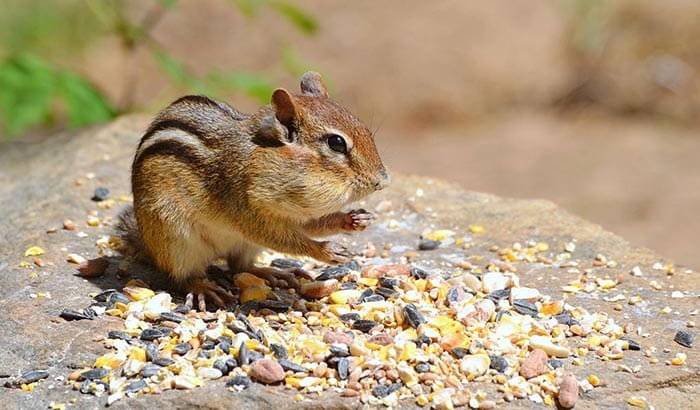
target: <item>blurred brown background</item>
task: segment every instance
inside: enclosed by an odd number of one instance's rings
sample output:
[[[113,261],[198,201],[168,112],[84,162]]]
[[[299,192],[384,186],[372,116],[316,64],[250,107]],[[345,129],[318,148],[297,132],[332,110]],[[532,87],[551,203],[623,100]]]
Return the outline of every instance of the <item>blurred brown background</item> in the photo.
[[[650,247],[680,265],[700,268],[700,223],[695,214],[700,210],[700,120],[700,3],[696,0],[657,1],[653,0],[587,1],[568,0],[479,1],[363,0],[346,1],[300,0],[291,2],[315,18],[319,27],[315,35],[306,35],[271,10],[262,8],[255,19],[248,18],[226,0],[183,0],[154,24],[150,35],[195,74],[215,68],[263,72],[278,85],[297,91],[298,75],[290,64],[323,72],[335,96],[377,130],[377,142],[386,162],[395,171],[433,176],[459,182],[465,188],[509,197],[548,198],[574,213],[598,223],[633,242]],[[114,103],[153,112],[185,90],[169,82],[145,48],[126,49],[118,36],[106,35],[71,56],[59,49],[49,51],[67,67],[83,73]],[[151,2],[127,0],[129,18],[139,20],[153,11]],[[238,93],[224,97],[239,109],[253,110],[260,104]],[[282,64],[280,60],[292,48],[294,53]]]

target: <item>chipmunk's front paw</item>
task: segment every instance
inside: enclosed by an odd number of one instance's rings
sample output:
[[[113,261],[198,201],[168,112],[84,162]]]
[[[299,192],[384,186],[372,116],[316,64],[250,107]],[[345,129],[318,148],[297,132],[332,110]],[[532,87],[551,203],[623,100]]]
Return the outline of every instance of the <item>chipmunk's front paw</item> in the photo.
[[[374,215],[368,212],[364,209],[350,210],[346,215],[343,227],[344,230],[355,231],[361,231],[370,225],[374,220]]]
[[[330,264],[342,264],[349,261],[354,254],[340,244],[336,242],[328,241],[322,243],[322,251],[323,257],[320,259],[323,261]]]

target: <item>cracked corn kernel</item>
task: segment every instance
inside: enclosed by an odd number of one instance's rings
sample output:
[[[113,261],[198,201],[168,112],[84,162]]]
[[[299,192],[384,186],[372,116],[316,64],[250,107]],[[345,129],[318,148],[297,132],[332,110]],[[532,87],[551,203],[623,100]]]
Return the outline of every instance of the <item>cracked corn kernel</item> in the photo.
[[[38,256],[44,254],[45,250],[40,247],[36,246],[33,246],[25,250],[24,255],[25,257],[30,256]]]
[[[671,359],[671,364],[677,366],[684,365],[687,359],[687,355],[681,352],[677,353],[673,359]]]

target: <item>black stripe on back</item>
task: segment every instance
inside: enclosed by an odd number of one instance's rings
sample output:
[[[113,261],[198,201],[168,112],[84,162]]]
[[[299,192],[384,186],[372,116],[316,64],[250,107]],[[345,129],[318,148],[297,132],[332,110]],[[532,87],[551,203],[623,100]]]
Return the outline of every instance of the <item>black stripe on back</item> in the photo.
[[[196,149],[180,141],[170,139],[166,139],[155,143],[142,151],[135,160],[133,164],[134,169],[138,168],[145,159],[154,156],[169,156],[182,163],[189,165],[189,168],[198,173],[202,170],[206,158],[197,153]]]
[[[171,104],[172,105],[183,103],[187,103],[205,105],[215,108],[235,120],[241,120],[245,118],[245,116],[227,104],[214,100],[206,96],[200,95],[188,95],[180,98]]]
[[[210,148],[214,148],[217,142],[216,139],[209,137],[197,127],[188,122],[175,119],[167,119],[159,121],[152,124],[151,125],[142,138],[137,149],[140,149],[144,142],[153,136],[157,132],[169,129],[178,129],[196,137],[206,146]]]

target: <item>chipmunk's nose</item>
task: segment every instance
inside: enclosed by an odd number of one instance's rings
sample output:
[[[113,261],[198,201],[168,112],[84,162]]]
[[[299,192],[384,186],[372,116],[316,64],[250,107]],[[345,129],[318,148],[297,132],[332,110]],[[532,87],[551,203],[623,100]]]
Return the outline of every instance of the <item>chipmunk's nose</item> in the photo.
[[[380,172],[379,173],[379,178],[375,184],[375,186],[374,184],[376,190],[380,190],[388,186],[391,182],[391,178],[386,168],[382,168]]]

